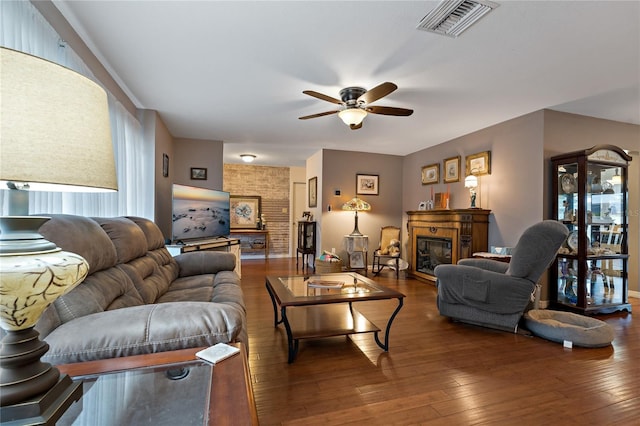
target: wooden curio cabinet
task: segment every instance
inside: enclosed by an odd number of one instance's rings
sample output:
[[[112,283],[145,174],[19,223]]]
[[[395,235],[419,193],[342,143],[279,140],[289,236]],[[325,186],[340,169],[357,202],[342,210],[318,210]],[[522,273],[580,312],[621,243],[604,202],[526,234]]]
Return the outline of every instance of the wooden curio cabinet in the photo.
[[[570,233],[566,243],[560,250],[551,269],[550,298],[551,307],[585,314],[608,313],[620,310],[632,311],[628,300],[628,250],[627,239],[628,223],[627,212],[628,192],[627,185],[628,167],[631,157],[618,147],[610,145],[600,145],[591,148],[551,157],[553,190],[552,217],[561,222],[569,229]]]
[[[296,255],[296,268],[298,264],[298,255],[302,254],[303,268],[307,265],[306,257],[310,255],[312,258],[312,265],[315,270],[316,240],[316,221],[299,221],[297,234],[298,236],[298,241]]]
[[[486,252],[488,248],[488,218],[491,210],[472,208],[470,209],[444,209],[440,210],[408,211],[408,252],[409,274],[414,277],[435,282],[433,271],[438,264],[456,264],[460,259],[472,257],[474,252]]]

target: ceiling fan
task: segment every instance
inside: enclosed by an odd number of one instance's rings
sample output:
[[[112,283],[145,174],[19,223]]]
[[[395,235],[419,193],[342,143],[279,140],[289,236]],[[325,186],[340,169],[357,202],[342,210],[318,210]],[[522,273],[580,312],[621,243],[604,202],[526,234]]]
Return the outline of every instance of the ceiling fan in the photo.
[[[402,108],[368,105],[388,95],[397,89],[397,85],[390,82],[385,82],[368,91],[360,87],[348,87],[343,89],[339,92],[341,100],[332,97],[321,93],[309,90],[302,91],[305,94],[326,101],[343,106],[343,108],[335,110],[299,117],[299,119],[303,120],[320,117],[337,113],[344,123],[350,126],[353,131],[361,128],[364,119],[368,113],[397,116],[408,116],[412,114],[414,110]]]

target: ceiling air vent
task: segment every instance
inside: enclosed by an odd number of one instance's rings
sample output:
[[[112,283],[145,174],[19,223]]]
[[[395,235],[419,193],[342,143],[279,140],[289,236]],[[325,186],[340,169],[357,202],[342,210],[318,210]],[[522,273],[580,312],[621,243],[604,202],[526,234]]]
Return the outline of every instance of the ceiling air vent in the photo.
[[[452,37],[457,37],[477,21],[492,10],[499,6],[497,3],[481,0],[444,0],[421,20],[416,29],[418,29]]]

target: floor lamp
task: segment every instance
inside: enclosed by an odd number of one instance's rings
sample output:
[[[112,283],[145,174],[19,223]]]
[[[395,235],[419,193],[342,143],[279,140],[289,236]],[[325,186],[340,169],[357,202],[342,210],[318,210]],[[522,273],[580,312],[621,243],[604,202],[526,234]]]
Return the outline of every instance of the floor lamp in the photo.
[[[342,209],[343,210],[351,211],[355,211],[355,224],[354,229],[350,235],[351,236],[359,236],[363,235],[358,228],[358,211],[367,211],[371,210],[370,204],[363,200],[356,197],[343,204]]]
[[[0,188],[8,190],[9,216],[0,217],[0,323],[4,336],[0,344],[0,417],[3,422],[52,423],[83,393],[79,383],[73,383],[68,376],[60,376],[58,369],[39,360],[49,347],[40,338],[34,327],[44,310],[58,298],[79,284],[87,276],[89,265],[80,255],[63,251],[40,235],[37,229],[50,218],[28,216],[29,192],[37,190],[54,191],[112,191],[117,189],[117,184],[106,93],[100,86],[76,72],[43,59],[10,49],[0,48]]]

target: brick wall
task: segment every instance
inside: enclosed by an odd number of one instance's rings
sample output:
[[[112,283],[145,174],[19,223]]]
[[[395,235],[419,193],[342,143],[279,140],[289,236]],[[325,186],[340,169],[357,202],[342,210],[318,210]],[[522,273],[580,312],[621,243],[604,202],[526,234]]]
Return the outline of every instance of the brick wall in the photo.
[[[233,195],[253,196],[257,195],[261,197],[262,214],[264,215],[269,235],[270,254],[280,255],[289,253],[290,232],[289,207],[290,181],[290,169],[286,167],[276,167],[236,164],[224,164],[223,171],[223,189]]]

